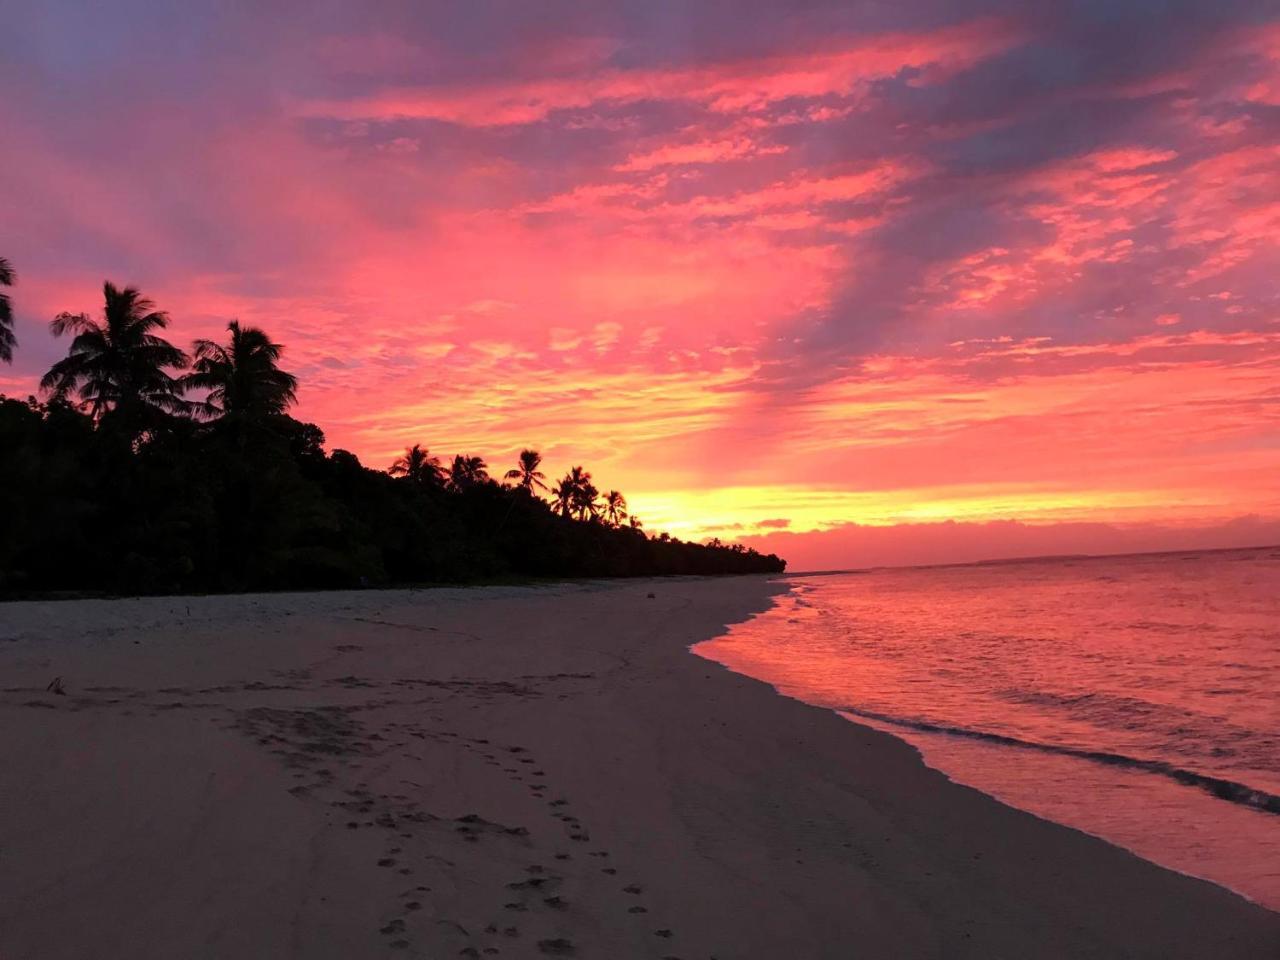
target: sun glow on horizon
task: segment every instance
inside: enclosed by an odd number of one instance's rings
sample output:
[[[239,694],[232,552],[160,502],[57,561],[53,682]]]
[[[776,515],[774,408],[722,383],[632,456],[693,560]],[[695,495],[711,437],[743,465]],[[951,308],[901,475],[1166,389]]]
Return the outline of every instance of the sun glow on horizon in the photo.
[[[950,488],[927,488],[879,493],[817,489],[810,487],[729,488],[695,491],[671,491],[633,495],[628,499],[633,513],[645,519],[647,528],[687,539],[758,537],[782,530],[792,533],[818,532],[847,524],[869,527],[889,527],[950,521],[965,522],[1012,521],[1032,525],[1090,522],[1124,525],[1157,523],[1177,524],[1228,520],[1243,513],[1239,501],[1224,498],[1220,491],[1146,490],[1137,491],[998,489],[983,487],[967,491]],[[1272,516],[1280,509],[1280,494],[1250,505]]]

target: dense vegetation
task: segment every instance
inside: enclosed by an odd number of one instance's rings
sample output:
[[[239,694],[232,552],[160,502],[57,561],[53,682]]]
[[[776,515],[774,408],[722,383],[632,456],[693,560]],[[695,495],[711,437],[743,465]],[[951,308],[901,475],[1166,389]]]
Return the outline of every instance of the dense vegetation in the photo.
[[[458,455],[445,467],[421,445],[412,446],[386,472],[367,468],[346,450],[325,451],[322,430],[287,415],[299,384],[278,365],[284,350],[259,329],[230,323],[227,342],[197,341],[190,356],[162,338],[169,318],[133,289],[105,284],[103,318],[63,313],[52,322],[54,333],[73,337],[67,357],[55,364],[42,381],[43,400],[0,399],[0,594],[46,591],[162,592],[334,587],[415,582],[469,582],[498,578],[781,572],[786,562],[735,545],[697,544],[645,533],[618,491],[601,493],[581,466],[549,485],[537,451],[524,451],[499,483],[481,457]],[[0,359],[10,360],[14,346],[9,296],[0,293]],[[0,259],[0,285],[13,285],[13,271]]]

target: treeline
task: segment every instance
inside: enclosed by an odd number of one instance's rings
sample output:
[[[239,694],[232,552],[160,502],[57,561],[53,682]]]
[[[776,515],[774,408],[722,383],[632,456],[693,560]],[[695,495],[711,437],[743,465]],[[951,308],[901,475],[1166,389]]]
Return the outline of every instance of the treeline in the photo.
[[[417,444],[384,471],[368,468],[346,450],[325,451],[322,430],[288,416],[299,384],[279,366],[284,349],[259,329],[230,323],[226,342],[196,341],[189,355],[163,338],[170,319],[134,289],[107,284],[102,319],[63,313],[52,322],[54,334],[71,337],[69,353],[42,378],[42,397],[21,401],[0,396],[0,594],[15,595],[50,591],[148,593],[289,589],[551,577],[609,577],[782,572],[786,561],[734,545],[692,543],[645,532],[618,491],[600,491],[584,468],[575,466],[558,482],[547,481],[538,452],[527,450],[497,479],[481,457],[461,454],[444,464]],[[0,293],[0,359],[10,359],[14,345],[9,298]],[[13,271],[0,259],[0,284],[13,285]]]

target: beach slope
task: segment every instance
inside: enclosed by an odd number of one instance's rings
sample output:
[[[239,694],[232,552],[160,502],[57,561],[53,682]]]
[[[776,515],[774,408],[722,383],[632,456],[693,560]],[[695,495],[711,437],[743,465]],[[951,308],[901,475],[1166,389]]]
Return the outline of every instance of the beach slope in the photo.
[[[6,604],[0,607],[0,953],[5,960],[84,958],[598,957],[613,958],[1263,958],[1280,956],[1280,917],[1212,885],[1163,870],[1095,839],[1008,808],[923,766],[912,748],[688,654],[687,647],[766,607],[783,585],[758,578],[558,586]],[[60,676],[64,695],[45,689]]]

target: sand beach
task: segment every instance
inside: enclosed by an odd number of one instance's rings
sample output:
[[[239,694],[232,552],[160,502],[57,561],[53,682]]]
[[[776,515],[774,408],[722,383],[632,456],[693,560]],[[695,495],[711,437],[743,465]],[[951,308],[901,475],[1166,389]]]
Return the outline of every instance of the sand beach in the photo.
[[[688,653],[688,647],[765,608],[786,585],[762,576],[513,587],[8,603],[0,607],[0,951],[3,960],[194,958],[540,957],[641,958],[1260,958],[1280,956],[1280,917],[1218,887],[1162,869],[1096,839],[1009,808],[926,767],[906,743],[795,701]]]

